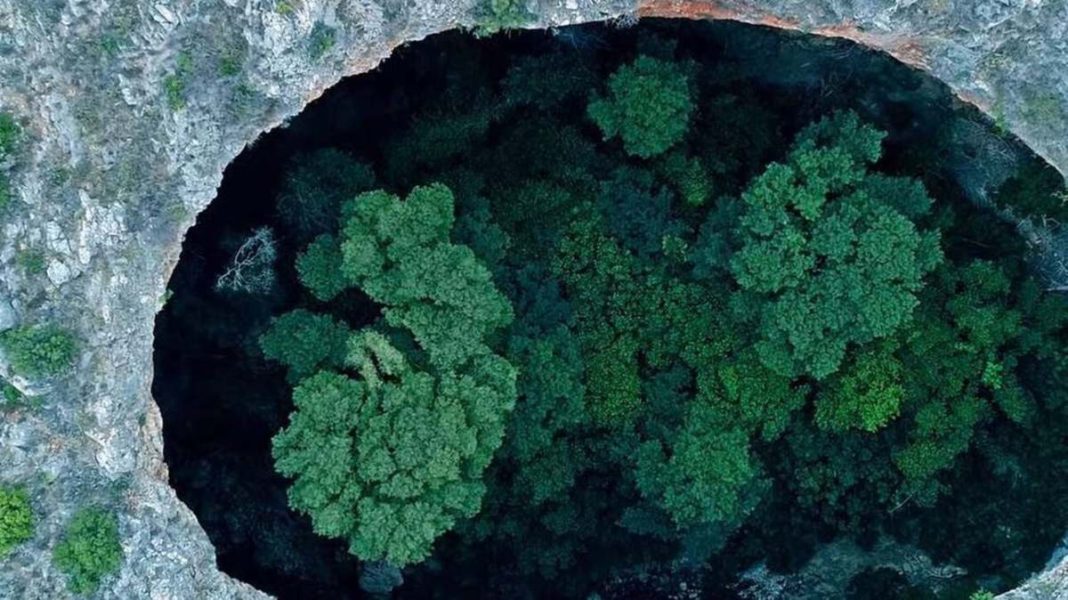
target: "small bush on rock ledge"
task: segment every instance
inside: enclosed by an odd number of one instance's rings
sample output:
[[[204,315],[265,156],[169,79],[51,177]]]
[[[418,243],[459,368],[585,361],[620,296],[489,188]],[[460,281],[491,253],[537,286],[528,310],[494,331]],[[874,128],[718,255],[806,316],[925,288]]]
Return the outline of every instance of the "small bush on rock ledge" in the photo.
[[[0,558],[6,556],[13,547],[31,538],[33,534],[33,518],[27,493],[22,488],[12,488],[0,487]]]
[[[68,589],[75,594],[85,594],[94,592],[100,585],[105,576],[118,570],[123,556],[118,533],[118,523],[115,515],[98,508],[88,508],[81,511],[74,516],[69,525],[63,539],[56,547],[53,553],[53,560],[56,565],[68,578]]]
[[[55,375],[65,371],[73,364],[77,351],[77,344],[73,335],[68,331],[54,325],[26,325],[8,331],[0,336],[0,344],[7,354],[12,367],[16,373],[31,378]]]
[[[21,133],[21,129],[15,119],[9,113],[0,113],[0,160],[14,153]]]
[[[7,113],[0,113],[0,211],[8,204],[12,196],[12,191],[9,176],[5,170],[10,167],[8,159],[15,155],[21,135],[21,129],[14,117]]]

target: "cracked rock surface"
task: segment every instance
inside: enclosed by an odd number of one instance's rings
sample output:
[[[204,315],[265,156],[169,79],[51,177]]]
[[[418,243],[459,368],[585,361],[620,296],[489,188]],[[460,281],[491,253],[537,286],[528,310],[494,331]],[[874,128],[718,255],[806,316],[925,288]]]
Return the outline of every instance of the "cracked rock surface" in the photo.
[[[15,115],[26,133],[12,168],[13,199],[0,218],[0,331],[21,323],[57,322],[75,331],[81,341],[77,363],[69,375],[50,381],[12,381],[37,399],[37,407],[0,412],[0,483],[19,483],[29,490],[37,523],[34,539],[18,547],[0,566],[0,598],[68,598],[63,577],[51,564],[51,553],[73,511],[89,504],[117,510],[125,559],[120,573],[105,579],[99,598],[257,598],[265,595],[218,572],[210,542],[191,512],[179,502],[167,482],[160,416],[151,396],[153,324],[186,229],[213,198],[227,164],[259,134],[281,124],[342,77],[371,70],[396,47],[437,32],[477,24],[485,4],[469,0],[0,0],[0,110]],[[1068,171],[1068,2],[1051,0],[642,0],[527,0],[533,28],[642,15],[696,18],[725,18],[847,38],[880,49],[945,81],[960,97],[979,106],[1063,172]],[[1068,560],[1004,597],[1019,600],[1068,598]],[[330,33],[327,48],[313,43],[315,31]],[[0,373],[9,375],[5,358]]]

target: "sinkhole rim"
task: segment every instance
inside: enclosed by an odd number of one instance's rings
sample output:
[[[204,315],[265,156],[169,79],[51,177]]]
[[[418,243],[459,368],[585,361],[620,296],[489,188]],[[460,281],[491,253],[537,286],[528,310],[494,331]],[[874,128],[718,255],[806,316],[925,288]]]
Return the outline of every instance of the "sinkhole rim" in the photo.
[[[219,193],[217,193],[210,203],[203,207],[197,214],[194,221],[189,226],[184,228],[181,238],[182,239],[179,252],[169,266],[169,273],[167,277],[168,287],[179,268],[180,262],[187,249],[187,244],[189,241],[191,233],[198,227],[202,225],[201,220],[203,215],[209,211],[216,205],[219,200]],[[308,111],[313,109],[313,106],[335,91],[347,81],[363,77],[369,73],[359,73],[347,76],[341,81],[334,84],[322,92],[320,96],[304,104],[298,113],[292,117],[292,121],[295,122],[308,115]],[[266,130],[260,134],[260,137],[255,145],[251,145],[243,149],[227,164],[226,171],[230,170],[232,166],[253,150],[267,137],[272,135],[283,129],[288,129],[292,123],[287,123],[286,127],[278,127]],[[921,69],[917,69],[914,65],[901,61],[895,57],[890,56],[897,64],[898,66],[910,69],[925,78],[935,82],[939,85],[945,88],[950,97],[961,100],[949,90],[948,86],[929,73]],[[154,389],[151,395],[152,403],[156,404],[157,408],[160,412],[163,423],[160,434],[164,442],[167,441],[165,436],[166,420],[163,415],[163,411]],[[174,491],[180,502],[188,508],[195,515],[199,523],[202,519],[189,505],[185,500],[178,496],[178,487],[173,484],[173,473],[168,479],[168,483]],[[425,45],[432,39],[447,35],[453,34],[457,30],[451,30],[437,34],[426,39],[411,43],[411,47],[415,47]],[[163,307],[156,313],[156,318],[153,323],[152,332],[155,339],[160,321],[159,320],[167,308]],[[153,376],[157,378],[159,374],[156,366],[157,352],[155,345],[159,340],[155,340],[153,347]],[[389,68],[388,63],[395,61],[395,56],[391,56],[378,68],[373,71],[385,70]],[[879,52],[868,47],[859,42],[851,41],[849,43],[855,43],[858,48]],[[589,23],[585,24],[572,26],[574,27],[584,27],[603,26],[599,23]],[[536,30],[534,31],[525,31],[522,35],[544,33],[544,30]],[[817,37],[822,37],[815,33],[810,34],[798,34],[806,38]],[[1034,151],[1021,142],[1016,138],[1018,142],[1030,152],[1034,155]],[[242,578],[241,580],[250,585],[255,585]],[[665,18],[662,20],[674,20],[679,21],[680,19]],[[170,467],[169,461],[162,457],[167,464]],[[225,573],[236,579],[238,577]],[[789,32],[791,30],[786,29],[781,31]],[[164,443],[164,448],[168,445]],[[769,29],[775,29],[773,26]]]

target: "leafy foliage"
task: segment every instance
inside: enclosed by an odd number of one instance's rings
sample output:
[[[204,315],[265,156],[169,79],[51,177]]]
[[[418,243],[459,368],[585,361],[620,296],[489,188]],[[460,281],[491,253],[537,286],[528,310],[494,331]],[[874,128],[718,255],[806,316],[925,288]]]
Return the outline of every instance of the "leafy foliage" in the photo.
[[[11,183],[7,171],[8,164],[15,155],[19,147],[23,133],[19,124],[11,114],[4,112],[0,112],[0,210],[4,209],[9,203],[13,195]]]
[[[14,154],[16,150],[22,134],[21,128],[16,120],[11,114],[4,112],[0,112],[0,162]]]
[[[301,283],[318,299],[325,302],[332,300],[346,288],[346,280],[338,274],[342,261],[342,257],[339,245],[335,237],[329,234],[323,234],[315,238],[297,259],[296,266]]]
[[[342,257],[341,272],[372,298],[386,307],[383,312],[387,324],[409,330],[428,353],[431,363],[442,369],[456,368],[470,359],[486,352],[482,336],[509,323],[513,315],[507,299],[494,289],[490,273],[478,260],[469,248],[451,243],[449,237],[454,222],[452,193],[442,185],[414,188],[404,202],[381,191],[362,194],[345,206],[347,220],[342,232],[341,249]]]
[[[1066,191],[1064,179],[1057,170],[1043,163],[1041,164],[1028,164],[1021,172],[1007,180],[999,189],[994,199],[999,208],[1010,210],[1016,215],[1038,219],[1049,218],[1062,222],[1068,214],[1068,191]]]
[[[834,431],[843,431],[854,427],[869,432],[877,431],[899,415],[905,392],[902,382],[902,366],[894,356],[884,351],[869,351],[861,354],[837,377],[828,386],[815,402],[817,424],[822,428]]]
[[[676,524],[682,527],[696,524],[738,520],[755,506],[756,495],[750,494],[746,498],[745,487],[753,481],[756,470],[748,451],[748,437],[743,430],[724,430],[715,412],[710,406],[698,403],[692,406],[684,425],[668,449],[654,441],[643,443],[639,454],[636,474],[639,488],[644,495],[653,497],[661,502]]]
[[[177,56],[174,70],[163,79],[164,94],[168,104],[172,111],[178,111],[185,108],[187,101],[186,93],[189,82],[194,73],[193,58],[188,51],[182,51]]]
[[[886,186],[863,186],[868,164],[879,158],[881,133],[858,122],[855,115],[843,114],[814,124],[801,133],[785,164],[772,164],[743,194],[744,209],[738,234],[743,244],[731,261],[731,269],[743,292],[736,299],[757,308],[763,338],[756,347],[765,365],[786,376],[808,374],[821,379],[837,371],[850,344],[862,344],[891,335],[909,320],[925,275],[942,260],[936,232],[919,230],[907,215],[922,210],[911,206],[898,211]]]
[[[699,158],[689,156],[679,151],[672,151],[662,156],[657,166],[658,170],[674,189],[680,198],[687,204],[693,206],[700,206],[706,203],[713,194],[714,186],[707,167]]]
[[[519,57],[511,66],[502,82],[503,90],[503,100],[506,104],[515,106],[522,105],[532,106],[545,110],[556,109],[569,100],[583,96],[597,84],[596,74],[580,54],[572,53],[554,53],[547,56],[537,56]]]
[[[0,172],[0,210],[3,210],[10,202],[12,198],[11,184],[5,173]]]
[[[308,44],[308,53],[312,60],[320,60],[336,43],[336,35],[337,33],[335,29],[321,22],[317,22],[309,35]]]
[[[640,56],[631,63],[621,67],[608,79],[608,97],[596,97],[588,104],[588,114],[607,139],[620,137],[628,154],[644,158],[652,157],[662,153],[680,141],[686,133],[694,110],[694,103],[688,66],[647,56]]]
[[[489,273],[469,248],[451,243],[454,198],[447,187],[436,185],[414,189],[404,202],[379,190],[362,194],[345,204],[339,245],[331,235],[320,236],[296,263],[303,282],[322,301],[354,285],[383,306],[383,328],[410,333],[419,351],[407,346],[418,366],[383,332],[369,328],[353,333],[330,317],[298,309],[277,319],[260,341],[266,356],[289,366],[292,381],[300,381],[293,393],[295,409],[288,426],[273,439],[276,470],[295,480],[288,493],[292,508],[310,515],[317,534],[348,539],[351,552],[361,558],[401,566],[427,559],[434,542],[460,519],[475,516],[486,488],[481,477],[503,437],[506,415],[515,401],[515,370],[485,345],[484,337],[512,321],[511,307],[494,286]],[[347,370],[359,375],[359,380],[329,369]]]
[[[458,518],[474,516],[484,489],[480,476],[489,459],[493,436],[483,419],[494,415],[477,413],[479,405],[496,402],[507,393],[507,364],[487,361],[462,379],[454,376],[436,383],[431,375],[412,371],[399,353],[379,336],[371,342],[380,345],[372,351],[382,364],[390,364],[364,383],[338,374],[321,372],[305,380],[293,391],[296,410],[289,426],[274,441],[276,465],[281,474],[297,477],[289,495],[293,507],[312,516],[316,532],[332,537],[348,537],[353,554],[368,560],[386,560],[400,566],[425,559],[435,539],[450,529]],[[383,354],[392,354],[397,361],[381,360]]]
[[[75,594],[90,594],[98,589],[104,577],[118,570],[123,558],[123,551],[119,540],[117,519],[114,514],[97,508],[86,508],[75,514],[68,525],[62,540],[57,544],[53,552],[53,560],[59,570],[68,576],[68,589]]]
[[[28,495],[24,489],[16,488],[0,487],[0,559],[9,553],[13,547],[26,541],[32,537],[34,528],[34,521]]]
[[[477,32],[481,35],[490,35],[508,29],[519,28],[529,22],[530,17],[522,0],[486,0],[483,14],[479,20]]]
[[[327,315],[316,314],[304,309],[296,309],[273,320],[270,327],[260,338],[260,346],[266,358],[280,362],[288,368],[290,381],[296,382],[324,368],[337,368],[342,366],[348,351],[347,346],[350,330],[346,325]]]
[[[482,97],[464,99],[464,111],[451,104],[462,101],[447,95],[444,101],[418,120],[406,134],[393,140],[388,150],[386,170],[389,178],[408,187],[417,182],[419,173],[448,166],[486,136],[490,126],[497,113],[497,108]]]
[[[29,377],[45,377],[60,374],[71,367],[77,355],[77,343],[71,333],[56,325],[24,325],[0,334],[0,341],[14,370],[19,374]]]

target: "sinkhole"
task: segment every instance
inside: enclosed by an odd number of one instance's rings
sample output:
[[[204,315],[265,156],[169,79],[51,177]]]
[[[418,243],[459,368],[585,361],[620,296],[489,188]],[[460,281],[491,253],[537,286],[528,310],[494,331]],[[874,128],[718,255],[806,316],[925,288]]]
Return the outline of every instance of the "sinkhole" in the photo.
[[[220,570],[280,598],[515,598],[764,597],[773,588],[801,598],[817,583],[848,598],[966,598],[978,590],[1005,590],[1042,568],[1068,528],[1068,405],[1062,297],[1047,290],[1059,272],[1047,259],[1065,203],[1062,179],[1050,168],[935,80],[854,43],[732,23],[645,20],[631,28],[591,25],[482,38],[454,31],[403,47],[375,71],[345,80],[242,153],[227,169],[218,196],[188,233],[156,326],[154,395],[162,411],[169,480],[214,542]]]

